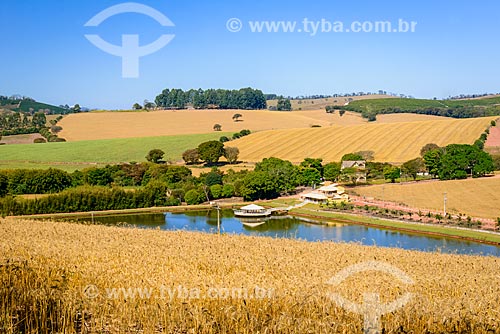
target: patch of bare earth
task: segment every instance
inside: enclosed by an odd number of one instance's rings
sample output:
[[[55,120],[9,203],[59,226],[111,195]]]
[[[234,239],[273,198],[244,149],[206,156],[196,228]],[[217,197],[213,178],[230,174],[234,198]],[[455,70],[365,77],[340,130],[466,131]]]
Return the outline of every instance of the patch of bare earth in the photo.
[[[43,138],[40,134],[36,133],[36,134],[17,135],[7,136],[3,136],[0,141],[0,143],[3,143],[7,145],[18,144],[32,144],[35,139],[39,138]]]

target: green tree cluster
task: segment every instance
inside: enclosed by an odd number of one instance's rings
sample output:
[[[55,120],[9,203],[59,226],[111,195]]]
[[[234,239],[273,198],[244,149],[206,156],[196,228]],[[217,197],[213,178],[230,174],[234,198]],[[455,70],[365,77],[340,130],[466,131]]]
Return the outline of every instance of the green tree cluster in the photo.
[[[179,89],[165,89],[156,97],[155,102],[157,106],[168,109],[184,109],[187,105],[191,105],[196,109],[240,109],[244,110],[261,109],[265,109],[267,106],[266,100],[262,91],[250,88],[243,88],[238,90],[211,89],[205,90],[199,89],[197,90],[193,89],[186,91]]]
[[[493,172],[494,168],[493,160],[490,154],[483,151],[474,145],[458,144],[452,144],[442,148],[431,150],[424,154],[424,162],[430,174],[438,177],[442,180],[459,179],[465,179],[469,174],[473,177],[479,177],[487,174]]]
[[[277,102],[276,110],[281,111],[290,111],[292,110],[292,106],[290,100],[291,99],[287,99],[280,97]]]

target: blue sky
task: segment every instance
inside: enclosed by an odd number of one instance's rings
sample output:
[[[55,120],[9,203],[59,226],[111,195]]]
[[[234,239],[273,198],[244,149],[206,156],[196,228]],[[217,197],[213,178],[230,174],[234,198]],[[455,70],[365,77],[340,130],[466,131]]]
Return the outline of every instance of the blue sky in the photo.
[[[251,86],[269,93],[288,95],[329,94],[357,91],[376,91],[380,89],[428,98],[467,93],[500,92],[500,67],[498,63],[500,27],[500,3],[494,0],[486,1],[350,1],[323,0],[319,1],[276,1],[242,0],[238,1],[150,0],[134,1],[152,7],[163,13],[174,23],[175,27],[162,27],[154,20],[141,14],[125,13],[109,18],[98,27],[83,27],[87,21],[102,10],[125,1],[107,0],[1,0],[0,5],[0,36],[2,48],[0,55],[0,95],[22,94],[53,104],[79,104],[93,108],[130,108],[133,103],[154,98],[163,88],[222,88],[233,89]],[[251,33],[247,21],[284,20],[301,22],[305,17],[312,21],[324,19],[343,22],[389,20],[395,22],[399,19],[418,22],[415,33],[319,33],[313,36],[303,33]],[[91,44],[83,35],[90,33],[97,34],[110,43],[120,45],[122,34],[139,34],[141,45],[151,43],[163,34],[175,34],[173,41],[159,51],[140,59],[140,77],[131,79],[121,77],[121,59],[103,52]],[[234,33],[227,30],[226,23],[229,18],[239,18],[243,23],[242,31]]]

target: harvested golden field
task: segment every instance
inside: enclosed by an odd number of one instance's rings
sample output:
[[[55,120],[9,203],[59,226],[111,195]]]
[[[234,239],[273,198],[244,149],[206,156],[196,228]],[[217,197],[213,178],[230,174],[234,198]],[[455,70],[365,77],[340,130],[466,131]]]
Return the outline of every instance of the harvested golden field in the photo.
[[[447,192],[447,211],[451,213],[459,213],[469,215],[473,217],[492,218],[500,217],[500,175],[495,177],[475,179],[444,181],[427,181],[415,183],[401,184],[390,184],[361,187],[356,188],[355,192],[363,196],[372,197],[382,200],[393,201],[399,203],[403,203],[412,207],[424,209],[430,209],[436,211],[443,210],[443,194]]]
[[[128,138],[207,133],[213,132],[213,124],[221,124],[223,132],[236,132],[246,128],[254,132],[266,130],[298,128],[310,128],[314,125],[322,126],[366,124],[367,120],[362,118],[360,114],[348,112],[341,117],[338,112],[331,114],[326,113],[324,109],[288,112],[281,112],[262,110],[253,111],[233,110],[191,110],[140,112],[105,112],[72,114],[65,117],[58,123],[63,129],[59,136],[71,141],[123,138]],[[409,121],[416,121],[443,118],[421,115],[401,114],[379,116],[378,123],[390,123],[404,120]],[[244,116],[238,122],[234,122],[232,116],[238,113]]]
[[[166,111],[142,112],[106,112],[73,114],[64,118],[59,124],[63,129],[59,135],[70,141],[121,138],[129,138],[189,134],[212,133],[214,124],[221,124],[223,132],[236,132],[246,128],[254,131],[289,128],[308,128],[314,125],[328,126],[332,122],[324,117],[317,119],[315,113],[310,116],[303,113],[277,112],[262,110],[253,111],[231,110],[170,110]],[[244,116],[237,122],[233,121],[232,116],[238,113]],[[328,115],[323,110],[322,114]]]
[[[371,123],[348,126],[334,126],[323,128],[278,130],[274,131],[265,131],[252,134],[230,143],[240,149],[240,161],[259,161],[264,158],[273,156],[295,162],[299,162],[308,157],[320,157],[327,161],[340,161],[343,154],[359,151],[370,150],[375,152],[375,160],[396,163],[401,163],[420,156],[420,150],[426,143],[434,143],[443,146],[453,143],[465,143],[472,144],[486,128],[494,117],[471,119],[447,119],[432,121],[427,121],[392,123]]]
[[[0,224],[0,328],[2,333],[225,333],[363,333],[363,317],[339,306],[339,297],[361,304],[374,294],[379,294],[381,304],[405,299],[390,311],[384,309],[379,328],[386,333],[489,333],[500,331],[498,305],[500,301],[500,259],[491,257],[445,255],[363,246],[353,244],[313,243],[294,240],[134,229],[49,222],[3,220]],[[382,310],[375,306],[361,311],[365,314]]]
[[[440,116],[428,115],[417,114],[405,113],[398,114],[381,114],[377,115],[377,119],[375,123],[392,123],[409,122],[430,121],[449,120],[450,118]]]

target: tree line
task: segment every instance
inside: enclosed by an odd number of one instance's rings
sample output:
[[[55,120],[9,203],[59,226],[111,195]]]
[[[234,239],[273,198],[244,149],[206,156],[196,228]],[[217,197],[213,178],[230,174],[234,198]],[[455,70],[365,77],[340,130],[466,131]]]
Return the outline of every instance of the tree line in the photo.
[[[389,107],[378,110],[363,110],[353,105],[346,105],[342,106],[332,106],[332,108],[339,110],[361,113],[362,116],[370,121],[375,121],[378,114],[409,113],[438,116],[456,118],[473,118],[500,115],[500,109],[496,106],[484,106],[480,107],[466,106],[436,107],[413,107],[407,108],[393,107]]]
[[[212,89],[202,90],[204,89],[191,89],[187,91],[180,89],[164,89],[155,99],[155,104],[159,107],[167,109],[184,109],[189,105],[196,109],[241,109],[245,110],[260,109],[265,109],[267,106],[266,99],[261,90],[249,88],[243,88],[238,90]]]

